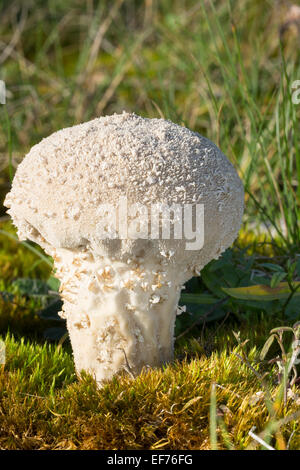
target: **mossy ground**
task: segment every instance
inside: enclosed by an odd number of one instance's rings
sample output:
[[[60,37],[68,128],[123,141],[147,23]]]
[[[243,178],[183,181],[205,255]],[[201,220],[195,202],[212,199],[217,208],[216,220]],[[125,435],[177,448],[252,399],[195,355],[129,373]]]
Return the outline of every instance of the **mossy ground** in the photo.
[[[214,323],[202,330],[194,329],[193,335],[176,342],[175,361],[161,369],[146,369],[134,379],[125,371],[98,391],[92,378],[86,375],[79,379],[75,373],[70,345],[67,341],[61,345],[47,342],[43,337],[45,323],[36,313],[38,305],[30,299],[20,298],[16,304],[1,299],[0,330],[6,345],[6,362],[0,369],[0,449],[212,449],[212,412],[217,422],[216,436],[218,448],[242,449],[259,447],[248,434],[254,425],[258,433],[264,431],[268,425],[290,416],[299,410],[296,385],[285,406],[282,399],[275,366],[263,364],[258,359],[259,353],[272,328],[283,324],[283,318],[270,318],[263,314],[255,314],[241,322],[229,318],[224,324]],[[43,263],[28,271],[37,261],[37,257],[21,244],[10,241],[2,234],[0,252],[4,288],[17,276],[33,275],[41,278],[49,276],[50,268]],[[277,448],[300,449],[300,424],[296,417],[272,432],[268,442]],[[242,353],[232,332],[240,331],[241,340],[250,340],[245,347],[249,362],[260,374],[267,372],[268,389],[274,401],[273,411],[266,407],[266,393],[260,381],[251,369],[235,355]],[[212,409],[212,386],[216,392],[216,410]],[[12,234],[10,226],[6,224],[3,228]]]
[[[210,412],[212,383],[216,388],[216,413],[218,422],[217,433],[218,448],[244,449],[254,444],[248,433],[254,425],[258,433],[264,430],[270,422],[271,417],[264,400],[263,387],[250,368],[233,353],[237,351],[231,331],[233,324],[217,335],[213,351],[208,356],[195,338],[176,348],[176,360],[162,369],[148,369],[134,379],[126,373],[106,384],[101,390],[97,390],[92,377],[84,376],[79,381],[75,375],[71,352],[67,346],[62,348],[52,344],[41,344],[7,335],[5,339],[7,359],[0,372],[0,448],[8,449],[211,449],[210,430]],[[248,338],[251,330],[251,338],[248,346],[250,363],[256,368],[259,346],[266,337],[270,326],[266,320],[257,318],[251,325],[245,325],[240,329],[242,337]],[[279,434],[274,433],[270,443],[278,448],[300,449],[300,425],[298,416],[278,429]],[[299,411],[299,404],[292,395],[285,407],[279,400],[274,406],[275,421]],[[279,387],[275,382],[275,373],[269,370],[269,390],[274,399],[277,395]]]

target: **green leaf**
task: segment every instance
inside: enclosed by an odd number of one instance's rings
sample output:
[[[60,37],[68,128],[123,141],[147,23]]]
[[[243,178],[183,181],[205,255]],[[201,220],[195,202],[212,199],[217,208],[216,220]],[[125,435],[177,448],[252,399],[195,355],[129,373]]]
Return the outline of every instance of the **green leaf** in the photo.
[[[209,269],[205,267],[201,272],[201,277],[206,287],[219,298],[221,298],[225,297],[225,295],[220,286],[220,276],[214,273],[209,271]]]
[[[181,294],[181,298],[180,299],[181,303],[186,304],[184,303],[195,304],[213,304],[217,302],[219,300],[214,297],[214,296],[207,294],[202,294],[184,293],[186,294]]]
[[[273,288],[277,287],[280,282],[285,278],[287,274],[284,272],[276,272],[272,277],[270,283],[270,287]]]
[[[210,445],[212,450],[218,450],[217,437],[217,408],[216,391],[216,387],[215,383],[212,383],[211,387],[210,404],[209,420],[210,440]]]
[[[272,263],[262,263],[258,266],[263,267],[264,267],[272,271],[279,272],[284,272],[284,268],[283,270],[282,266]]]
[[[53,276],[50,276],[47,282],[47,286],[48,285],[50,290],[57,292],[59,291],[60,283],[59,279]]]
[[[48,284],[43,281],[38,279],[22,278],[20,278],[15,280],[12,284],[12,285],[14,292],[22,295],[33,296],[44,296],[48,294],[49,290]]]
[[[191,406],[197,402],[202,398],[201,396],[197,396],[195,397],[194,397],[187,402],[184,406],[180,412],[181,413],[185,411]]]
[[[264,345],[260,354],[260,360],[264,360],[271,346],[272,345],[275,338],[276,337],[275,334],[272,334],[267,340]]]
[[[284,282],[278,285],[278,286],[273,288],[266,285],[257,285],[245,287],[231,288],[222,288],[223,292],[235,298],[245,300],[253,300],[266,301],[283,299],[287,299],[292,293],[288,283]],[[293,284],[294,290],[300,286],[300,282],[294,282]],[[298,290],[294,293],[294,297],[300,297],[300,291]]]
[[[252,300],[238,299],[231,299],[232,303],[234,303],[234,305],[238,305],[241,309],[247,310],[248,312],[257,311],[263,311],[267,313],[268,314],[272,314],[278,311],[279,307],[279,303],[284,301],[276,300],[267,301],[265,300],[258,300],[250,299]]]
[[[273,333],[277,333],[286,331],[293,332],[293,328],[291,327],[287,327],[281,326],[283,327],[277,327],[271,330],[272,335]]]
[[[289,276],[293,276],[294,273],[297,266],[297,262],[295,262],[291,263],[288,267],[288,272]]]

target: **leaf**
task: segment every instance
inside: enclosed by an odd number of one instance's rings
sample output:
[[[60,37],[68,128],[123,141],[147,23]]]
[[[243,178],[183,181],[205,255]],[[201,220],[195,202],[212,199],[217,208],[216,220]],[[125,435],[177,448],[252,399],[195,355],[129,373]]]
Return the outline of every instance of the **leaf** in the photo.
[[[186,303],[187,312],[184,316],[187,319],[191,320],[191,322],[193,322],[199,319],[199,322],[202,322],[205,317],[205,322],[207,322],[224,317],[226,313],[224,309],[222,309],[221,305],[220,307],[215,309],[208,315],[207,314],[210,309],[211,311],[211,307],[208,307],[204,305],[192,304]],[[180,315],[179,318],[183,317],[183,315]]]
[[[251,278],[251,285],[261,284],[268,285],[269,287],[270,280],[269,282],[269,277],[260,275],[258,275],[254,273]],[[248,285],[250,284],[249,282]]]
[[[62,345],[66,340],[69,336],[69,334],[67,330],[65,333],[60,339],[58,343],[58,347],[61,348]]]
[[[276,300],[272,300],[268,301],[264,300],[258,300],[250,299],[252,300],[236,299],[231,299],[231,300],[234,304],[239,306],[241,311],[243,309],[249,311],[247,312],[258,311],[264,311],[269,314],[272,314],[278,311],[279,307],[279,303],[284,301]]]
[[[199,401],[202,397],[203,396],[197,396],[193,398],[188,401],[184,406],[179,413],[182,413],[183,412],[195,403]]]
[[[57,292],[59,291],[60,283],[59,279],[53,276],[50,276],[47,282],[47,284],[50,290]]]
[[[280,282],[285,278],[287,274],[284,272],[276,272],[272,277],[270,283],[270,287],[275,288],[273,287],[277,287]]]
[[[284,268],[283,270],[282,266],[272,263],[262,263],[258,266],[263,267],[264,267],[272,271],[279,272],[284,272]]]
[[[33,296],[44,296],[48,294],[49,290],[48,284],[43,281],[38,279],[24,278],[20,278],[15,280],[12,284],[13,290],[22,295]]]
[[[210,404],[209,421],[210,441],[211,449],[214,450],[218,450],[217,439],[217,407],[216,390],[216,386],[213,382],[211,387]]]
[[[219,298],[222,298],[226,296],[220,287],[220,276],[218,276],[214,273],[210,272],[208,269],[204,268],[201,272],[201,277],[206,287]]]
[[[271,333],[277,333],[286,331],[293,332],[293,328],[291,327],[287,327],[281,326],[283,327],[277,327],[271,330]]]
[[[266,301],[283,299],[287,299],[292,293],[288,283],[284,282],[273,288],[263,284],[245,287],[231,288],[227,288],[223,287],[222,290],[227,294],[235,298],[245,300],[253,300]],[[300,282],[294,282],[294,290],[300,286]],[[294,297],[300,297],[300,292],[299,290],[294,293]]]
[[[288,262],[288,272],[290,277],[292,277],[295,271],[297,264],[297,262],[294,262],[289,264]],[[288,261],[290,261],[289,259]]]
[[[163,438],[161,439],[151,446],[150,449],[153,450],[160,449],[164,447],[170,443],[169,440]]]
[[[199,294],[187,293],[185,294],[181,294],[181,296],[180,301],[185,304],[187,303],[192,304],[212,304],[216,303],[218,299],[217,300],[214,296],[207,294]]]
[[[273,333],[267,340],[264,345],[260,354],[260,360],[264,360],[276,336]]]

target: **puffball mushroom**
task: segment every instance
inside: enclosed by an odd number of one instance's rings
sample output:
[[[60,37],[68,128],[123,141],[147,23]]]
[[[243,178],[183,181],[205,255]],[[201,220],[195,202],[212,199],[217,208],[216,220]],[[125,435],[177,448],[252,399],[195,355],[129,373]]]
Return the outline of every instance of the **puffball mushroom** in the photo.
[[[100,118],[56,132],[33,147],[18,167],[13,181],[12,188],[5,201],[21,240],[29,239],[39,244],[54,260],[55,274],[61,282],[60,290],[64,308],[60,314],[67,322],[77,372],[84,370],[92,374],[99,385],[129,365],[135,375],[145,366],[158,366],[173,359],[174,325],[182,285],[234,242],[241,224],[244,194],[241,181],[233,166],[224,155],[212,142],[195,132],[164,119],[147,119],[126,112]],[[149,224],[146,213],[154,204],[180,207],[201,205],[205,208],[202,223],[204,230],[204,246],[200,249],[187,249],[186,239],[178,237],[144,236]],[[126,198],[129,224],[126,231],[120,222],[126,211],[120,206],[116,224],[108,210],[115,207]],[[140,235],[128,236],[139,212]]]

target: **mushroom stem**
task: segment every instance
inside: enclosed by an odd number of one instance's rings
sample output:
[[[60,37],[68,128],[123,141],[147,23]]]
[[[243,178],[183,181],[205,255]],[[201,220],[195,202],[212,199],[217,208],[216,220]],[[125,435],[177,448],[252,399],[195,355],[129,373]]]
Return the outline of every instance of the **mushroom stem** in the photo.
[[[99,384],[129,366],[132,374],[138,374],[144,366],[159,366],[173,359],[174,335],[174,326],[181,287],[175,279],[179,276],[175,269],[153,262],[147,261],[147,269],[140,261],[127,263],[102,257],[95,259],[90,253],[60,249],[55,254],[56,275],[61,281],[61,295],[64,302],[62,316],[66,320],[72,346],[76,369],[78,374],[83,370],[91,373]]]

